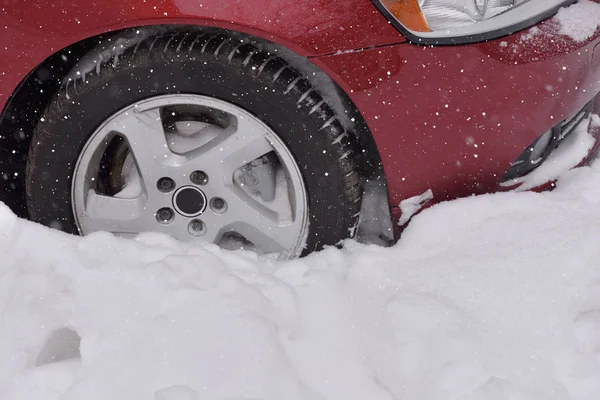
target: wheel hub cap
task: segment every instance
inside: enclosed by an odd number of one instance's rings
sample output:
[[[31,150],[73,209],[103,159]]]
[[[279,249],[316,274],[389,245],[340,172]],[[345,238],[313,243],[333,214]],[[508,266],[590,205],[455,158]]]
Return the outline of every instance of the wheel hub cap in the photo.
[[[176,211],[181,215],[187,217],[195,217],[202,214],[205,210],[207,205],[207,199],[205,194],[200,189],[190,186],[185,186],[178,189],[173,196],[173,205]]]

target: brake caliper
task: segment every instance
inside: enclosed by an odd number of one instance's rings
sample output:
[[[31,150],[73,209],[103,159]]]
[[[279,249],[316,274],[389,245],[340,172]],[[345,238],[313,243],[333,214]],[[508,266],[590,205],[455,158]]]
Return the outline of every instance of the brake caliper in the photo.
[[[270,202],[274,200],[276,192],[276,186],[277,158],[274,153],[270,153],[258,158],[241,168],[242,173],[240,176],[240,183],[252,190],[254,190],[259,193],[263,201]]]

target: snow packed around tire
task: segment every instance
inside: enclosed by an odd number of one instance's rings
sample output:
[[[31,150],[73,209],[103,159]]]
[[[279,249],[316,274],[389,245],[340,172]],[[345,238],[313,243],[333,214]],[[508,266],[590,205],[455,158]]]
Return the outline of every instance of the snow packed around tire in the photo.
[[[0,398],[13,400],[134,399],[165,400],[210,399],[274,399],[555,400],[595,400],[600,390],[600,223],[600,162],[562,175],[555,191],[546,193],[508,193],[478,196],[439,204],[414,217],[397,246],[388,249],[347,241],[343,249],[330,248],[302,259],[285,262],[272,261],[247,252],[227,252],[213,245],[184,244],[158,234],[145,234],[127,241],[103,232],[80,238],[17,219],[5,206],[0,211],[0,254],[4,261],[0,274]]]

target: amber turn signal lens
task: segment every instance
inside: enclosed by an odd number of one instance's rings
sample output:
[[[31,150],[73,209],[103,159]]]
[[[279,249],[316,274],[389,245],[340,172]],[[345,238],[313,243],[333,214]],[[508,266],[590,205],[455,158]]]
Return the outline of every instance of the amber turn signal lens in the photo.
[[[381,2],[388,11],[406,28],[412,31],[419,32],[431,32],[429,27],[421,10],[417,0],[382,0]]]

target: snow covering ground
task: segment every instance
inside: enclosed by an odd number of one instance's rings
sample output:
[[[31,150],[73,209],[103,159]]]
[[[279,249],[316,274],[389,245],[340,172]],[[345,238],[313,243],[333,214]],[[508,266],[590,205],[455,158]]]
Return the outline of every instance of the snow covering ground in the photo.
[[[600,390],[600,162],[562,175],[554,192],[492,194],[438,204],[414,217],[397,246],[385,248],[348,242],[343,250],[331,248],[300,260],[283,262],[261,259],[248,252],[228,252],[211,245],[184,244],[152,233],[128,240],[101,233],[79,239],[17,218],[4,206],[0,211],[0,400],[155,400],[246,399],[493,400],[597,400]]]

